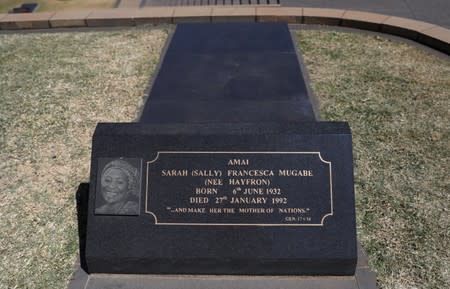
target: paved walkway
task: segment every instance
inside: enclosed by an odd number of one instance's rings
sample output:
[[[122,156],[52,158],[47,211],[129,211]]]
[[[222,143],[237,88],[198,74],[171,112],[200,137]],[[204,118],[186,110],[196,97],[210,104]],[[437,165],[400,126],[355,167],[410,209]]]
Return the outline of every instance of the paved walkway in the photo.
[[[450,0],[281,0],[281,6],[315,7],[320,8],[326,8],[343,9],[356,10],[376,13],[413,19],[431,23],[448,28],[450,28]]]
[[[188,6],[211,5],[279,5],[280,0],[142,0],[141,6],[184,6],[188,5]]]
[[[428,5],[421,8],[421,0],[399,0],[393,4],[381,4],[389,0],[339,0],[339,4],[334,4],[332,0],[281,0],[280,5],[263,5],[252,2],[257,0],[249,0],[253,4],[228,6],[218,5],[194,5],[195,0],[190,0],[190,5],[166,7],[142,7],[146,2],[142,0],[122,0],[117,8],[103,9],[71,10],[48,12],[10,14],[0,13],[0,30],[87,27],[132,26],[150,23],[211,22],[279,22],[295,24],[318,24],[348,27],[396,35],[418,42],[450,55],[450,0],[448,4],[442,0],[426,0]],[[379,1],[376,5],[369,1]],[[305,5],[297,7],[285,5]]]
[[[393,16],[397,16],[431,23],[448,28],[450,28],[450,0],[279,0],[280,5],[286,7],[304,7],[327,8],[364,11],[383,14]],[[141,0],[139,6],[168,6],[205,5],[205,3],[210,3],[210,5],[239,5],[239,3],[246,5],[259,5],[268,3],[275,4],[279,1],[269,0],[177,0]],[[122,0],[120,5],[125,5],[126,2],[135,2],[140,0]]]

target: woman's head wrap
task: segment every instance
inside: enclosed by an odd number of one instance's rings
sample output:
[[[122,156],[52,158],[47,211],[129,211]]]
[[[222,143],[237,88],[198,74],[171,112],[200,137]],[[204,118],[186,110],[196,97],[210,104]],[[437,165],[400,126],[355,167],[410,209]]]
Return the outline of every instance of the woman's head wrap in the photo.
[[[113,169],[118,169],[122,171],[127,177],[128,181],[128,188],[129,192],[136,195],[140,192],[138,192],[139,185],[138,180],[139,182],[139,174],[138,169],[133,166],[126,161],[122,159],[116,159],[106,164],[102,171],[101,177],[102,179],[108,170]]]

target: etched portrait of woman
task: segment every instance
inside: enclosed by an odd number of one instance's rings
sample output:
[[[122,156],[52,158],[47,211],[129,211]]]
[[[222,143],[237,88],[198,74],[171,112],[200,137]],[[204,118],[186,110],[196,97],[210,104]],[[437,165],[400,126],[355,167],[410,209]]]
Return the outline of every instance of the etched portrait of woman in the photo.
[[[120,215],[139,215],[140,180],[140,169],[137,168],[124,159],[114,159],[106,164],[103,168],[100,175],[100,193],[97,189],[97,198],[101,197],[101,201],[96,202],[97,205],[95,211],[96,214]]]

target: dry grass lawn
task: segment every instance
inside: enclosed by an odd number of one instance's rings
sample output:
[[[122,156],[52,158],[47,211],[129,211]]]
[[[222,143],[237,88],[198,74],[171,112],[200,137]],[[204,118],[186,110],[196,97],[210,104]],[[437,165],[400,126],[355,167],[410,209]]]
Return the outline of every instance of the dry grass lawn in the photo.
[[[101,8],[112,8],[116,2],[116,0],[34,0],[30,1],[20,0],[0,0],[0,13],[5,13],[15,7],[19,7],[23,3],[38,3],[39,6],[36,12],[51,11],[55,11],[69,9],[78,9]]]
[[[0,35],[0,220],[0,289],[19,288],[66,288],[78,250],[74,193],[79,183],[88,181],[92,132],[98,121],[133,121],[143,103],[143,92],[157,64],[169,28],[157,27],[105,32]],[[450,169],[449,122],[450,92],[450,62],[435,57],[412,46],[373,36],[333,32],[303,31],[298,34],[315,93],[320,97],[323,119],[348,121],[352,127],[354,147],[358,236],[369,255],[371,267],[377,271],[379,287],[384,288],[450,288],[450,222],[449,207],[450,201],[448,173]]]
[[[78,252],[78,242],[74,194],[79,183],[88,181],[91,141],[93,130],[97,122],[129,122],[134,120],[143,101],[143,92],[157,64],[168,33],[166,27],[156,29],[142,28],[116,32],[101,32],[0,35],[0,193],[2,197],[0,201],[0,289],[23,288],[61,289],[66,287]]]
[[[349,121],[353,133],[358,237],[368,253],[371,267],[377,271],[379,287],[384,288],[450,288],[450,181],[449,177],[450,167],[449,117],[450,99],[450,62],[438,58],[412,46],[373,36],[345,33],[313,31],[303,31],[298,34],[314,90],[321,102],[321,112],[324,119]]]

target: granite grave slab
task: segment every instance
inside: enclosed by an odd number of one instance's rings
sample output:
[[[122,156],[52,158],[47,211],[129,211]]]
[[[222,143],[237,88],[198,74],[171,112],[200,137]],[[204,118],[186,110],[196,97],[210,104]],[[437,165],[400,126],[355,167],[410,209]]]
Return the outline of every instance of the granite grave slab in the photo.
[[[78,196],[81,265],[71,286],[82,284],[88,289],[119,287],[130,288],[345,288],[375,289],[375,275],[368,269],[365,256],[357,249],[354,200],[351,132],[346,122],[316,122],[311,100],[287,25],[281,24],[183,24],[178,26],[171,40],[138,123],[98,123],[93,139],[90,185],[80,185]]]
[[[297,289],[376,289],[376,274],[370,270],[367,264],[367,257],[359,243],[358,245],[358,260],[355,275],[351,276],[261,276],[211,275],[178,275],[106,274],[87,274],[80,266],[79,261],[75,265],[75,271],[68,289],[101,289],[122,288],[145,289],[203,289],[240,288],[255,289],[259,288],[263,289],[272,288]],[[83,184],[81,195],[88,196],[88,184]]]
[[[350,129],[346,123],[332,122],[305,122],[299,123],[258,125],[252,124],[169,125],[136,123],[124,124],[98,124],[93,140],[89,204],[86,240],[86,270],[90,273],[210,274],[265,275],[354,275],[357,259],[351,139]]]
[[[140,122],[151,123],[173,123],[182,122],[187,123],[240,121],[244,122],[291,121],[314,121],[315,117],[312,105],[288,28],[286,24],[228,23],[205,24],[192,23],[178,25],[171,41],[140,118]]]

